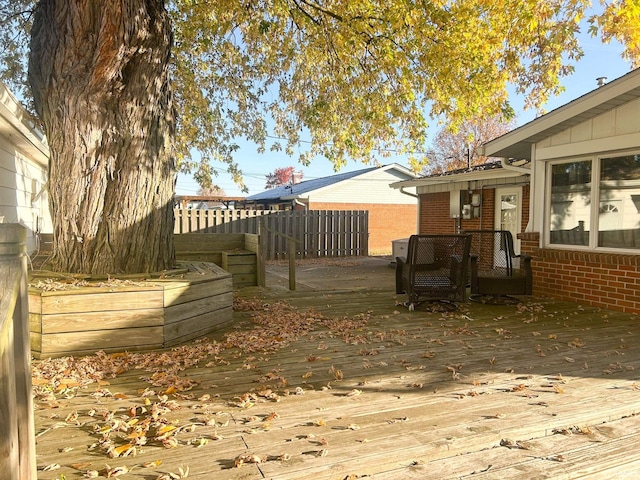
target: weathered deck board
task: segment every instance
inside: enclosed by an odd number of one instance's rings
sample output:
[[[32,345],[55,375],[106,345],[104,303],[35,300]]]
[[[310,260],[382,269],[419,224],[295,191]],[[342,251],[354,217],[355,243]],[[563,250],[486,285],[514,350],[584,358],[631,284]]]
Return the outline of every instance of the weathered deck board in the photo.
[[[169,396],[183,407],[166,415],[169,421],[181,426],[216,418],[217,426],[198,425],[193,432],[180,432],[178,448],[166,449],[151,442],[134,457],[110,458],[98,449],[87,451],[87,446],[100,440],[93,430],[102,417],[86,415],[91,408],[124,416],[131,405],[144,405],[141,395],[146,387],[162,394],[166,387],[153,387],[146,380],[153,372],[132,369],[108,380],[109,384],[91,384],[69,400],[58,394],[54,409],[39,401],[36,413],[39,467],[58,462],[60,470],[38,472],[42,480],[81,478],[81,472],[69,465],[90,461],[92,468],[139,465],[122,478],[147,480],[189,465],[191,479],[339,479],[367,475],[375,479],[448,478],[573,478],[592,474],[594,478],[611,478],[629,473],[640,465],[639,453],[631,452],[640,427],[638,317],[537,299],[530,300],[526,308],[467,304],[455,313],[409,312],[396,304],[390,290],[369,290],[318,292],[251,288],[239,293],[248,298],[259,295],[260,301],[272,305],[283,297],[300,311],[315,310],[308,317],[326,317],[344,321],[367,320],[361,328],[342,328],[337,321],[332,331],[318,325],[292,341],[273,352],[244,353],[230,346],[180,373],[180,378],[194,381],[193,389]],[[234,322],[216,335],[216,339],[254,328],[250,312],[233,312]],[[239,396],[268,387],[279,393],[279,401],[258,397],[250,408],[240,407]],[[252,453],[268,459],[264,463],[233,468],[237,456]],[[529,450],[499,446],[504,439],[530,444]],[[553,432],[580,427],[593,433],[566,435]],[[105,387],[122,399],[90,396]],[[255,329],[255,336],[278,335],[276,331]],[[77,411],[80,426],[63,421]],[[142,469],[142,464],[162,458],[162,465]],[[198,448],[188,441],[204,437],[207,443]],[[548,459],[553,455],[563,455],[563,463]],[[199,401],[203,393],[213,396],[211,400]],[[64,444],[74,449],[61,452]]]

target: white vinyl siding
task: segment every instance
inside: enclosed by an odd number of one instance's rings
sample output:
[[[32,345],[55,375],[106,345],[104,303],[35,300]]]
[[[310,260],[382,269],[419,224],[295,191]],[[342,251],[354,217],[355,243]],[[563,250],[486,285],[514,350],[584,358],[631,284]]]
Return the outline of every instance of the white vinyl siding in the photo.
[[[636,148],[640,143],[640,99],[636,99],[597,116],[547,138],[536,144],[536,160],[549,160],[584,155]]]
[[[326,187],[318,189],[308,194],[310,202],[319,203],[343,203],[366,204],[402,204],[413,205],[417,203],[417,199],[390,187],[391,183],[412,179],[413,177],[391,167],[386,169],[378,169]]]
[[[48,207],[48,197],[45,187],[47,180],[47,170],[45,166],[27,157],[26,153],[18,150],[10,139],[0,134],[0,218],[5,223],[19,223],[27,228],[27,250],[32,253],[37,247],[36,232],[50,233],[52,229]]]

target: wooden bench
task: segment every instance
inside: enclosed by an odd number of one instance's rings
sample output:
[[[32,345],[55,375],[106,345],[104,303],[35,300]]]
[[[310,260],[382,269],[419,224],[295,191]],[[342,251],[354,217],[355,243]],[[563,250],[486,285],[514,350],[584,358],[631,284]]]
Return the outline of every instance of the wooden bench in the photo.
[[[264,279],[264,266],[260,267],[258,263],[259,241],[259,236],[254,234],[227,233],[227,234],[203,233],[174,234],[174,241],[176,252],[176,256],[179,260],[213,262],[232,274],[234,287],[241,286],[257,286],[261,274]]]
[[[238,250],[222,251],[221,265],[223,269],[232,274],[234,287],[245,286],[253,286],[257,285],[257,258],[256,253],[247,250],[237,249]]]

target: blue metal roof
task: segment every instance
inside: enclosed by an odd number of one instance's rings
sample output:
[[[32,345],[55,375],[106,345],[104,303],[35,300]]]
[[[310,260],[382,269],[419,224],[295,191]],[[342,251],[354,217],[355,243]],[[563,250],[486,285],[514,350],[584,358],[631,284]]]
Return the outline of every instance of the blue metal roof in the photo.
[[[281,199],[283,197],[300,196],[312,191],[338,183],[380,168],[381,167],[371,167],[365,169],[333,175],[331,176],[308,180],[292,185],[281,186],[246,197],[246,201],[273,201]]]

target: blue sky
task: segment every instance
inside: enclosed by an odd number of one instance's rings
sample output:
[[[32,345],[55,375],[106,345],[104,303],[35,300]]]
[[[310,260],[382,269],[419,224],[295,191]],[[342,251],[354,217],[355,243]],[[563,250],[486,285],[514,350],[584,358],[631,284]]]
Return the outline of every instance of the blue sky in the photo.
[[[566,90],[560,95],[551,99],[545,106],[545,111],[550,111],[583,95],[597,87],[597,77],[607,77],[608,82],[630,72],[630,64],[621,59],[622,46],[616,43],[604,44],[597,39],[585,35],[580,38],[585,54],[575,66],[575,71],[572,76],[564,79],[563,84]],[[333,165],[325,158],[317,158],[308,168],[297,163],[297,156],[289,157],[281,152],[268,152],[258,155],[256,145],[249,142],[238,141],[240,148],[235,157],[244,175],[244,179],[249,191],[248,195],[258,193],[264,190],[266,174],[274,171],[275,168],[292,166],[301,171],[305,180],[327,176],[334,174]],[[214,179],[214,183],[221,187],[228,196],[245,196],[224,171],[225,166],[220,164],[220,175]],[[189,175],[179,174],[177,183],[176,195],[196,195],[199,188],[196,182]],[[535,112],[531,110],[523,111],[523,98],[512,94],[511,102],[518,115],[516,124],[521,125],[535,119]],[[368,167],[362,163],[351,161],[339,172],[351,171]],[[381,164],[398,163],[406,166],[404,159],[392,157],[380,159]],[[432,136],[439,129],[434,120],[429,132]]]

